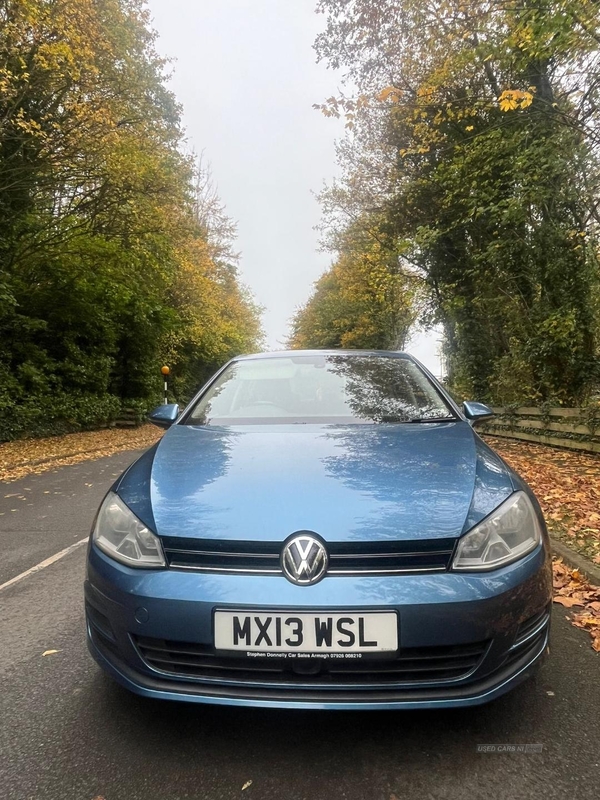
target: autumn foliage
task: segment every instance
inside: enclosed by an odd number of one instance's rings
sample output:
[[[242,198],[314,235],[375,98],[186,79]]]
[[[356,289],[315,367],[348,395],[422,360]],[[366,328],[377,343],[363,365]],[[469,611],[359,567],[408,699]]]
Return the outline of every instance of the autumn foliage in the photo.
[[[345,231],[338,244],[338,257],[329,270],[319,279],[307,304],[298,310],[292,321],[292,331],[289,344],[293,348],[403,349],[410,327],[416,317],[416,281],[399,269],[397,252],[393,244],[382,236],[376,236],[376,225],[365,216],[361,221]]]

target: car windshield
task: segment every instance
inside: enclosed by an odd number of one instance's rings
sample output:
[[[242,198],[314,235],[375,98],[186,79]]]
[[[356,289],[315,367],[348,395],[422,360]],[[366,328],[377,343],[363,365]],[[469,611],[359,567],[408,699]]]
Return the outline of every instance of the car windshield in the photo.
[[[352,423],[403,423],[455,419],[453,412],[430,380],[415,363],[404,357],[372,355],[345,355],[315,354],[251,359],[234,362],[223,371],[184,419],[184,423],[199,425],[226,425],[303,422]]]

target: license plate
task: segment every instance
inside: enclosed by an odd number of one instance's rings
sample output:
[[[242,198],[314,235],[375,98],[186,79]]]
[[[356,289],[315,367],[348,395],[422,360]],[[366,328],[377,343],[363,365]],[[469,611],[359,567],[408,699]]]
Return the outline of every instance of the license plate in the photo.
[[[305,654],[315,655],[334,654],[359,654],[374,653],[378,654],[395,653],[398,648],[398,622],[396,612],[368,612],[364,613],[348,612],[325,613],[321,612],[266,612],[217,610],[214,617],[215,648],[219,650],[282,655]]]

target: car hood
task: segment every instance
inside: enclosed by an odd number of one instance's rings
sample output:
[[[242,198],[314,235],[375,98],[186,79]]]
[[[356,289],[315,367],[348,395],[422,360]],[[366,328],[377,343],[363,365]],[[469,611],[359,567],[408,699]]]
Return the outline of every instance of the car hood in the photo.
[[[446,423],[369,425],[259,425],[220,428],[174,425],[159,444],[135,463],[115,487],[122,498],[143,521],[162,536],[261,541],[282,541],[295,531],[315,531],[327,541],[406,540],[457,537],[490,512],[514,490],[510,471],[499,457],[484,444],[465,421]]]

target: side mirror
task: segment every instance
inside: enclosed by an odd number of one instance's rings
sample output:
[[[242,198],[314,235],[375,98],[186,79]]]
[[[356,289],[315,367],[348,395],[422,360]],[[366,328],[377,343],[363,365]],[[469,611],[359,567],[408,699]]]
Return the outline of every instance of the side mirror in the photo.
[[[471,425],[490,419],[495,415],[491,408],[484,404],[477,402],[463,402],[463,411],[465,416]]]
[[[169,428],[176,420],[179,415],[179,404],[166,404],[157,407],[149,414],[148,419],[150,422],[162,428]]]

